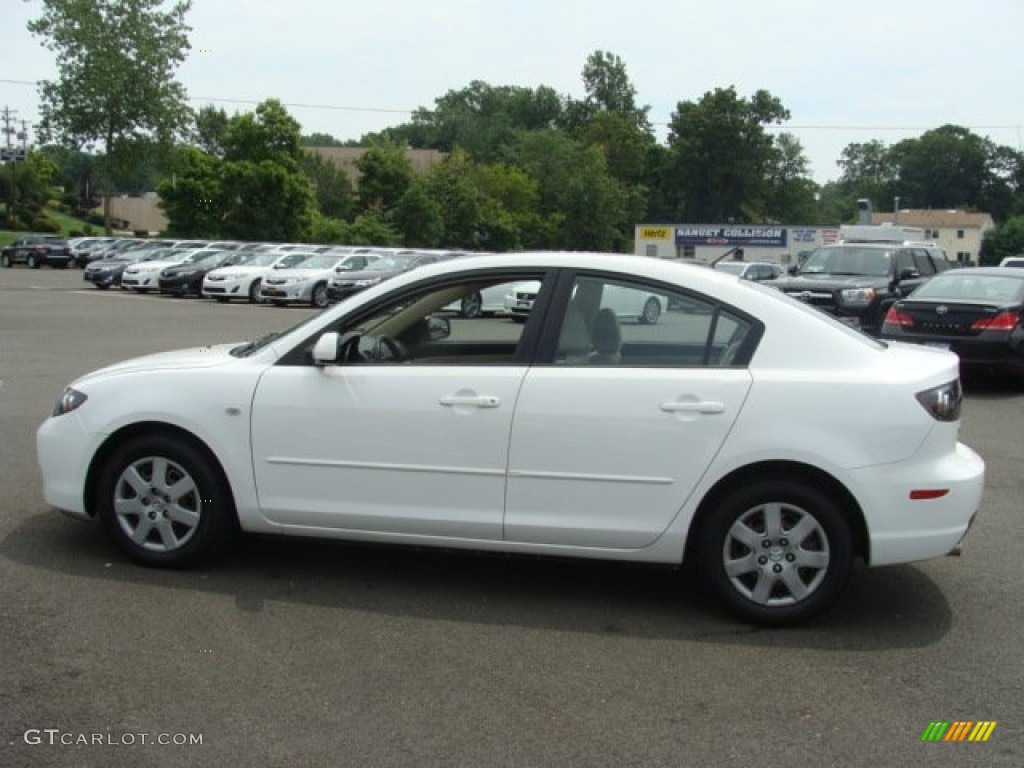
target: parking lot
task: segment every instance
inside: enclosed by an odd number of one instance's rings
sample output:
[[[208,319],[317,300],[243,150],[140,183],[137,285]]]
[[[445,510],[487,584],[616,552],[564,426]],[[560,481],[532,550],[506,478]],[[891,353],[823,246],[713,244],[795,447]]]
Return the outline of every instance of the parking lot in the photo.
[[[765,631],[739,624],[676,571],[638,566],[361,546],[336,542],[243,538],[219,562],[198,571],[156,571],[132,565],[117,553],[97,525],[82,524],[47,509],[42,499],[33,435],[65,384],[81,373],[137,354],[253,338],[292,325],[316,310],[210,302],[97,290],[83,283],[80,271],[0,269],[0,479],[4,500],[0,522],[0,766],[319,765],[350,766],[707,766],[1024,765],[1021,560],[1024,543],[1024,388],[983,376],[967,378],[962,438],[988,461],[983,512],[961,557],[869,571],[859,566],[836,609],[801,629]],[[921,736],[932,721],[997,721],[986,743],[922,743]]]

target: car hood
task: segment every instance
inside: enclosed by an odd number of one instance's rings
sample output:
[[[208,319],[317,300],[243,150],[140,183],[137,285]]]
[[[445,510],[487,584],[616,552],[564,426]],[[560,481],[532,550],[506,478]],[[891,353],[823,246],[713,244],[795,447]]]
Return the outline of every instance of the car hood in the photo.
[[[230,350],[240,346],[240,342],[206,347],[196,347],[153,354],[122,361],[89,373],[77,380],[74,384],[85,383],[92,379],[114,375],[163,370],[174,370],[210,368],[228,364],[238,359],[230,355]]]
[[[383,280],[394,276],[406,270],[390,270],[386,271],[378,270],[353,270],[337,272],[332,269],[332,275],[335,280],[340,281],[352,281],[376,279]]]
[[[307,268],[295,267],[284,269],[273,269],[269,271],[267,275],[268,279],[290,277],[308,278],[319,275],[333,274],[333,268]]]
[[[275,273],[271,267],[267,266],[250,266],[238,265],[240,266],[222,267],[210,270],[207,274],[220,277],[229,278],[244,277],[265,272]],[[284,272],[286,270],[278,270],[276,273]]]
[[[801,275],[768,281],[764,284],[789,292],[804,290],[832,290],[855,287],[878,287],[888,285],[889,279],[884,276],[831,274],[827,273],[816,273],[809,275]]]

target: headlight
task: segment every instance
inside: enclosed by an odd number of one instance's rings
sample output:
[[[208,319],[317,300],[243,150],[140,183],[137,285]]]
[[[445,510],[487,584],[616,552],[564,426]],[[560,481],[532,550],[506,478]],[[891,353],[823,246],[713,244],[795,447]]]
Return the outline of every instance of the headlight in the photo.
[[[956,379],[943,385],[917,393],[916,398],[923,407],[938,421],[950,422],[957,421],[960,416],[962,401],[962,391],[959,379]]]
[[[54,417],[68,413],[78,408],[87,400],[87,395],[68,386],[64,391],[56,403],[52,413]]]
[[[843,306],[852,307],[861,307],[870,305],[877,296],[877,291],[873,288],[854,288],[840,291],[840,302]]]

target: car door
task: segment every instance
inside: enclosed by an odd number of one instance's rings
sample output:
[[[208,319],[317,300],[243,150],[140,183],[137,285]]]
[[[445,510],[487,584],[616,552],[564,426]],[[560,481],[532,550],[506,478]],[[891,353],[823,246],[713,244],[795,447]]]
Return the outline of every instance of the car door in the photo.
[[[255,477],[262,514],[278,524],[313,529],[340,529],[377,534],[427,536],[466,540],[501,539],[509,438],[514,405],[528,366],[516,360],[524,327],[504,320],[467,320],[444,317],[449,333],[439,339],[434,318],[458,293],[440,286],[427,293],[385,304],[368,316],[338,327],[344,358],[340,364],[318,367],[305,360],[287,358],[267,371],[258,384],[252,405],[252,446]]]
[[[581,276],[577,280],[549,364],[532,367],[524,379],[512,429],[504,534],[509,541],[603,549],[640,549],[653,543],[674,519],[715,456],[737,416],[751,384],[751,377],[737,350],[757,341],[756,322],[706,301],[636,282]],[[583,354],[593,318],[573,319],[576,300],[592,282],[642,294],[668,295],[668,310],[657,325],[622,324],[619,354]]]

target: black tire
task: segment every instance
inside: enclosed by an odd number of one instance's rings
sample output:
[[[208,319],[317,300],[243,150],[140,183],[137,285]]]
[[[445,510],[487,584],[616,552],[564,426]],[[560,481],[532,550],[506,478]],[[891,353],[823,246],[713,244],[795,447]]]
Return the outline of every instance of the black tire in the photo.
[[[40,265],[39,264],[35,256],[30,254],[26,259],[26,265],[31,269],[38,269]]]
[[[215,298],[217,302],[225,304],[229,302],[229,299],[226,297],[217,296],[219,297],[215,297]]]
[[[9,268],[13,265],[10,258],[7,254],[3,254],[0,258],[0,262],[4,268]]]
[[[257,277],[250,285],[248,292],[248,298],[251,303],[260,303],[263,301],[260,297],[261,279]]]
[[[483,316],[483,303],[482,296],[479,292],[476,292],[464,297],[461,301],[460,313],[462,317],[469,319],[475,319]]]
[[[653,325],[657,323],[660,317],[661,311],[661,304],[656,298],[650,297],[645,303],[641,314],[639,318],[640,323],[648,325]]]
[[[784,626],[802,623],[828,609],[837,599],[848,577],[853,555],[850,527],[840,508],[816,486],[788,480],[762,480],[737,489],[721,501],[701,528],[698,541],[699,573],[724,602],[746,621],[765,626]]]
[[[327,293],[327,287],[326,283],[319,283],[313,287],[310,303],[313,307],[322,309],[327,307],[329,303],[329,299]]]
[[[110,285],[111,284],[102,284],[96,283],[94,284],[96,288],[101,290],[105,290],[109,289]]]
[[[101,470],[95,498],[95,508],[108,533],[117,545],[129,558],[148,566],[175,567],[193,564],[214,554],[237,527],[232,496],[210,457],[203,451],[181,438],[154,434],[135,437],[118,446],[106,460]]]

